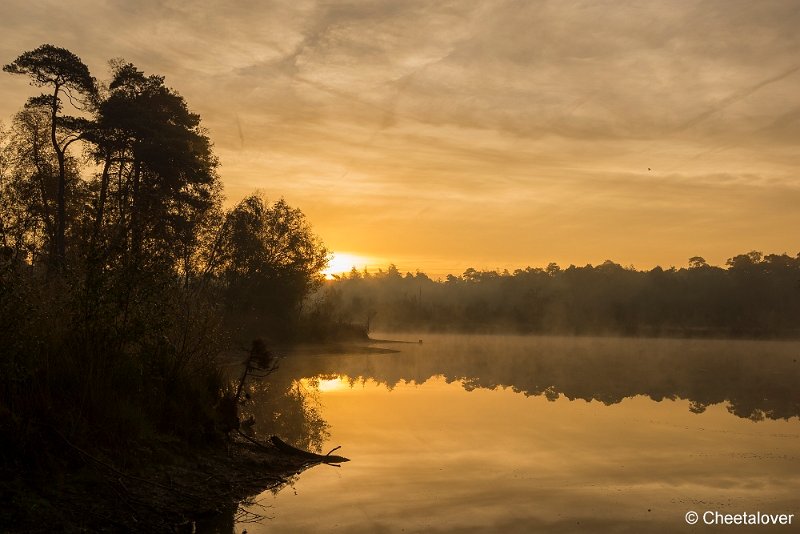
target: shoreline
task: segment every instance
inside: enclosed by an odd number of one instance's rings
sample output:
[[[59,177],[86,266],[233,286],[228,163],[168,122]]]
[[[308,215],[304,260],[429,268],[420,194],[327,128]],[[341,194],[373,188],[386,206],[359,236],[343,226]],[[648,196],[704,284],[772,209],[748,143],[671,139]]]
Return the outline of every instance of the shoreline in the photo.
[[[251,512],[240,512],[239,503],[268,490],[276,492],[291,482],[302,472],[320,462],[281,451],[267,442],[258,446],[237,437],[228,444],[190,449],[178,440],[163,440],[136,444],[125,450],[124,456],[112,460],[102,451],[89,453],[67,442],[68,453],[50,468],[31,472],[22,465],[3,473],[0,489],[5,508],[0,526],[4,532],[119,532],[192,532],[215,531],[221,526],[233,526],[237,519],[258,520]]]

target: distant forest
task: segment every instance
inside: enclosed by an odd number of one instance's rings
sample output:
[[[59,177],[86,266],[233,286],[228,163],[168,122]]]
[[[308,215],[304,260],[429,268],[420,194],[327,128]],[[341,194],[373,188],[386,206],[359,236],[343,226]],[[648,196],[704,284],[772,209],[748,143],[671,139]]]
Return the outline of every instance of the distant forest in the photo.
[[[710,265],[701,257],[690,258],[688,267],[641,271],[608,261],[600,265],[562,268],[553,263],[544,268],[527,268],[510,272],[467,270],[460,276],[449,275],[443,280],[434,281],[422,272],[401,274],[394,265],[375,273],[352,271],[329,282],[316,298],[315,305],[320,312],[342,322],[356,322],[370,329],[406,331],[440,331],[655,336],[742,337],[800,337],[800,255],[768,254],[753,251],[730,258],[724,268]]]

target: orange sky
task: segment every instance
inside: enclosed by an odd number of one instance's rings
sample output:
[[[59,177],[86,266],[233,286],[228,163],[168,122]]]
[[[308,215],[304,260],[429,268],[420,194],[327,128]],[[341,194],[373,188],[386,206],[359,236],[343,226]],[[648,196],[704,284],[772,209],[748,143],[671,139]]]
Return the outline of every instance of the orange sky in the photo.
[[[716,264],[746,250],[798,254],[800,218],[800,31],[800,12],[795,1],[548,2],[494,1],[427,2],[414,0],[241,2],[205,1],[72,2],[5,0],[0,7],[0,59],[4,63],[45,42],[68,48],[84,59],[98,79],[107,78],[106,60],[122,56],[148,73],[162,74],[202,117],[215,143],[229,204],[255,189],[301,208],[331,250],[362,256],[370,266],[395,262],[403,271],[421,269],[437,276],[466,269],[597,263],[607,259],[642,268],[685,264],[697,254]],[[20,77],[0,75],[0,115],[6,123],[33,91]]]

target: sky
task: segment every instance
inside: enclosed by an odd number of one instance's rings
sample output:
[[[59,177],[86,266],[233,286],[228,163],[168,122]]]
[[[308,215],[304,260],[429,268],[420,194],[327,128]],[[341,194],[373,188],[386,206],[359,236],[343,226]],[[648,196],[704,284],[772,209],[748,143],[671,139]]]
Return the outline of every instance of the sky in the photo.
[[[254,190],[302,209],[328,248],[361,268],[397,264],[401,271],[422,270],[437,277],[466,270],[597,263],[608,259],[639,268],[682,266],[698,254],[714,265],[748,250],[795,255],[800,251],[800,31],[800,4],[796,1],[515,1],[501,0],[251,1],[179,0],[95,1],[5,0],[0,4],[0,62],[5,63],[45,42],[67,48],[82,58],[99,80],[108,79],[108,59],[123,57],[149,74],[160,74],[201,116],[221,161],[220,172],[230,206]],[[6,123],[34,91],[22,77],[1,74],[0,118]]]

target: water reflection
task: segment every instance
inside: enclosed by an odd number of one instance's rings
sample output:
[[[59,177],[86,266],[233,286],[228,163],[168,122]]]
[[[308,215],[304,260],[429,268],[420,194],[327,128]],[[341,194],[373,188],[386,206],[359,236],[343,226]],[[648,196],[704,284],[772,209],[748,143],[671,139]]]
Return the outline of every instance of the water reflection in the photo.
[[[296,447],[311,451],[320,452],[324,443],[329,437],[329,426],[320,413],[319,391],[324,390],[318,379],[304,380],[293,379],[290,375],[283,373],[260,379],[248,378],[244,386],[241,406],[242,430],[253,437],[266,441],[270,435],[277,435]],[[253,496],[240,502],[220,502],[216,514],[201,518],[194,523],[194,531],[198,534],[227,534],[247,530],[246,525],[259,524],[269,520],[272,512],[270,503],[265,504],[265,500],[294,484],[300,475],[294,475],[287,478],[285,482],[272,487],[262,494]],[[246,423],[252,421],[252,425]]]
[[[329,435],[329,426],[320,414],[318,380],[300,380],[287,373],[278,373],[265,380],[253,380],[246,387],[246,401],[242,407],[242,412],[245,420],[250,419],[254,421],[253,428],[255,435],[265,437],[277,435],[296,447],[314,452],[320,452],[323,444]]]
[[[320,467],[304,472],[287,491],[259,496],[275,517],[261,525],[237,525],[250,533],[303,532],[693,532],[704,528],[686,526],[682,516],[689,510],[795,512],[800,488],[800,451],[797,343],[611,339],[516,338],[427,336],[423,345],[398,345],[396,354],[343,353],[287,356],[270,384],[254,387],[251,394],[258,425],[274,424],[273,431],[259,425],[259,433],[272,432],[319,449],[341,444],[352,461],[340,469]],[[293,414],[295,427],[280,421],[279,413]]]
[[[506,387],[526,396],[541,396],[553,401],[561,396],[571,400],[596,400],[608,405],[619,403],[623,399],[643,395],[655,401],[682,399],[689,400],[691,412],[702,413],[710,405],[725,403],[732,414],[754,420],[800,417],[800,369],[798,344],[782,342],[646,339],[466,336],[428,336],[424,345],[401,345],[402,351],[396,354],[331,354],[314,357],[287,358],[282,364],[282,373],[298,378],[348,376],[354,381],[373,380],[390,388],[404,382],[423,383],[433,377],[442,376],[448,382],[460,382],[466,390]]]

